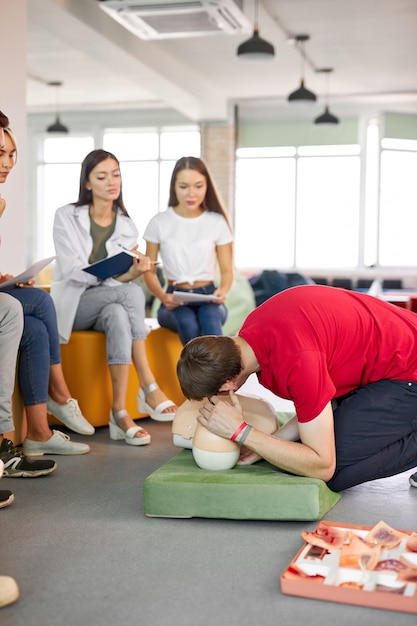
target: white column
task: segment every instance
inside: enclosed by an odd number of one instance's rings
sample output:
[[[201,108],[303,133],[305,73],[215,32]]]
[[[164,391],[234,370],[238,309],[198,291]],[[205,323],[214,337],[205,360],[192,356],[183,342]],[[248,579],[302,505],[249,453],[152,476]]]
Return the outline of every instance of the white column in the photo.
[[[10,125],[18,141],[18,159],[17,164],[5,184],[0,185],[0,193],[7,201],[6,210],[0,221],[0,233],[1,237],[0,254],[0,272],[14,275],[25,269],[27,261],[25,220],[26,216],[26,187],[27,183],[26,138],[26,91],[27,69],[27,0],[1,1],[0,13],[1,33],[0,46],[2,53],[2,69],[0,73],[0,110],[7,115],[10,121]]]

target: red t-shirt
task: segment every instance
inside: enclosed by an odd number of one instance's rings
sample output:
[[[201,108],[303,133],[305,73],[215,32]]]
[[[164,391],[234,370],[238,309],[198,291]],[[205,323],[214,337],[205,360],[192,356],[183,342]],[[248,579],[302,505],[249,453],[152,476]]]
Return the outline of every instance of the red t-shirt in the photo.
[[[384,379],[417,381],[417,314],[365,294],[326,286],[307,285],[291,288],[277,294],[262,304],[248,316],[238,334],[254,349],[261,370],[258,376],[260,383],[278,396],[294,401],[299,422],[308,422],[316,417],[330,400],[343,395],[362,385]]]

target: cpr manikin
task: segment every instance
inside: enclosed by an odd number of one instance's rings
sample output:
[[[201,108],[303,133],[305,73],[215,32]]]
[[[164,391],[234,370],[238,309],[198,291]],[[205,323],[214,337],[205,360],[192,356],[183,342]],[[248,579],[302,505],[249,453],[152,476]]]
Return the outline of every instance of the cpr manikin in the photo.
[[[178,447],[191,449],[195,461],[200,468],[210,470],[224,470],[233,468],[239,459],[240,446],[236,443],[213,434],[197,422],[198,410],[208,401],[205,399],[201,401],[185,401],[178,409],[172,424],[173,442]],[[273,433],[278,426],[276,413],[270,404],[259,397],[236,394],[242,408],[244,420],[249,424],[269,434]],[[231,401],[228,397],[224,396],[224,401]]]

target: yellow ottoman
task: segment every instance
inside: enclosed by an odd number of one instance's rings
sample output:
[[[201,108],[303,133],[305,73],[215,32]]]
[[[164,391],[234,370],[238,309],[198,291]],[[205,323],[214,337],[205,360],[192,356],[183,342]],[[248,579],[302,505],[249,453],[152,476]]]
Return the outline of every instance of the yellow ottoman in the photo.
[[[108,424],[112,400],[112,391],[110,375],[106,359],[106,345],[104,333],[93,331],[74,331],[71,335],[69,343],[61,345],[62,364],[65,378],[72,396],[78,400],[81,410],[88,421],[94,426],[104,426]],[[180,405],[185,399],[180,388],[176,373],[176,366],[182,347],[181,343],[177,334],[161,327],[151,331],[146,340],[148,359],[156,380],[169,399]],[[132,364],[130,370],[126,409],[134,419],[147,416],[138,412],[136,400],[139,386],[138,377]],[[53,416],[49,416],[49,421],[56,424],[60,423]]]

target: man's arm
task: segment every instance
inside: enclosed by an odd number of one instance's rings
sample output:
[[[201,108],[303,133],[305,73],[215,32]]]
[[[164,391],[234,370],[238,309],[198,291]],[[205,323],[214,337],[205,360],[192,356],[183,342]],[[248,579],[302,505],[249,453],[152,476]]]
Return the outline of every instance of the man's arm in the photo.
[[[245,446],[249,448],[280,469],[299,475],[317,478],[327,481],[333,476],[336,465],[336,459],[333,426],[333,412],[330,402],[321,413],[312,421],[298,424],[300,442],[280,438],[284,434],[288,435],[289,431],[281,432],[281,428],[273,437],[252,428],[245,442]]]
[[[272,433],[272,436],[288,441],[299,441],[300,437],[299,433],[297,416],[295,415],[282,426]],[[254,452],[246,446],[242,446],[238,463],[238,465],[247,465],[252,464],[263,458],[260,455]]]
[[[298,475],[307,476],[328,481],[333,476],[336,465],[336,459],[332,408],[330,401],[320,414],[312,421],[305,423],[298,423],[298,430],[295,418],[273,435],[269,435],[253,427],[245,441],[245,446],[272,464],[285,471]],[[201,411],[201,423],[214,433],[229,439],[242,422],[242,414],[237,399],[231,393],[232,405],[221,401],[218,397],[212,399],[213,404],[207,403]],[[293,441],[297,436],[297,430],[300,441]]]
[[[272,435],[288,441],[298,441],[300,438],[298,423],[297,417],[295,414],[291,419],[287,421],[284,425],[277,429]]]

